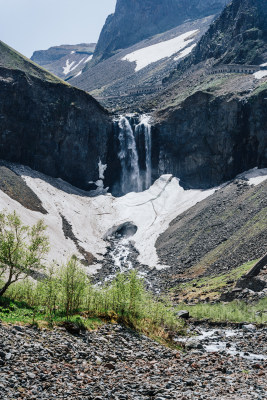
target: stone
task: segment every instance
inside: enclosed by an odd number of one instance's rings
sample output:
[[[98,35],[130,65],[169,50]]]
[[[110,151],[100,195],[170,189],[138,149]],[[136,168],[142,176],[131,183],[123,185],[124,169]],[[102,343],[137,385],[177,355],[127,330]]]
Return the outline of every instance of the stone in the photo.
[[[178,312],[177,315],[178,317],[183,319],[187,319],[191,316],[190,315],[189,311],[185,310],[182,310]]]

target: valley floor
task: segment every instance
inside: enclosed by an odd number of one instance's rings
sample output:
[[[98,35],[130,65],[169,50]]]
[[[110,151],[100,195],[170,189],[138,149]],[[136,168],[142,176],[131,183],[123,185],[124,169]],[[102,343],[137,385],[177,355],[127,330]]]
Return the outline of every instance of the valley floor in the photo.
[[[182,339],[183,351],[171,350],[147,338],[119,325],[104,325],[97,331],[84,332],[79,335],[71,335],[62,328],[58,328],[52,331],[0,324],[0,400],[23,399],[50,399],[100,400],[117,399],[123,400],[212,399],[226,400],[266,399],[267,392],[266,381],[266,328],[256,330],[256,327],[232,330],[220,329],[215,330],[205,327],[201,329],[191,326],[191,334],[200,335],[194,339]],[[238,350],[235,355],[225,352],[232,346]],[[211,347],[223,340],[225,348]],[[250,356],[255,352],[258,356]]]

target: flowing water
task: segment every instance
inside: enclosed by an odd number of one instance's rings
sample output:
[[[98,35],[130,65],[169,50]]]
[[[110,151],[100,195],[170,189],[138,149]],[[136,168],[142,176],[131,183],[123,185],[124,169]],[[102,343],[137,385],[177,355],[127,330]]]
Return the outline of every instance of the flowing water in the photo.
[[[120,190],[123,195],[129,192],[140,192],[149,188],[152,182],[152,142],[150,117],[146,115],[142,115],[138,119],[128,116],[120,116],[119,120],[114,122],[118,124],[119,131],[118,135],[119,143],[119,149],[118,156],[121,166],[121,173]],[[140,159],[144,154],[145,166],[141,166]],[[141,145],[138,146],[137,141],[140,141]]]

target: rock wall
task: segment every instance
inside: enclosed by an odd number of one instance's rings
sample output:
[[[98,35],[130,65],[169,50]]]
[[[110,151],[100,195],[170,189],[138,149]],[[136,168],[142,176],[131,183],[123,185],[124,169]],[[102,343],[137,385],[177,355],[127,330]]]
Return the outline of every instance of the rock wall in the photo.
[[[265,62],[267,55],[267,2],[263,0],[233,0],[224,10],[220,16],[210,27],[187,60],[185,60],[183,68],[185,69],[192,65],[208,59],[213,58],[218,63],[254,64],[258,65]]]
[[[59,177],[83,189],[89,189],[89,181],[97,181],[99,177],[98,163],[100,159],[104,165],[106,160],[108,137],[113,127],[108,113],[89,95],[60,81],[50,82],[44,79],[40,79],[21,70],[0,67],[0,159],[23,164],[53,177]]]
[[[266,99],[267,91],[266,89],[246,99],[241,99],[234,95],[216,96],[210,93],[200,91],[195,93],[174,109],[157,114],[158,120],[153,129],[154,144],[157,142],[157,162],[158,174],[171,173],[181,179],[182,185],[186,187],[203,188],[214,186],[233,178],[241,172],[257,166],[263,168],[267,167],[267,103]]]

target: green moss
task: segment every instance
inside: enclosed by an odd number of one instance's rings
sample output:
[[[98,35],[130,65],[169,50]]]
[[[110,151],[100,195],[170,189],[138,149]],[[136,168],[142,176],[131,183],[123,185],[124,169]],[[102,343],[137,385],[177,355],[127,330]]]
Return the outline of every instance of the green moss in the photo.
[[[241,323],[245,322],[250,323],[258,323],[260,324],[267,323],[267,297],[254,304],[248,304],[244,302],[238,301],[234,301],[227,304],[220,303],[214,304],[208,304],[204,303],[191,306],[186,305],[182,304],[177,307],[177,311],[185,308],[189,310],[191,316],[197,319],[207,319],[218,322],[228,322]]]
[[[228,282],[234,282],[230,285],[232,286],[245,274],[253,267],[258,260],[253,260],[238,267],[234,269],[227,273],[216,276],[205,277],[197,279],[194,279],[189,282],[185,283],[173,288],[171,292],[179,295],[185,298],[190,299],[203,299],[207,297],[218,297],[223,290],[230,286],[229,285]]]

